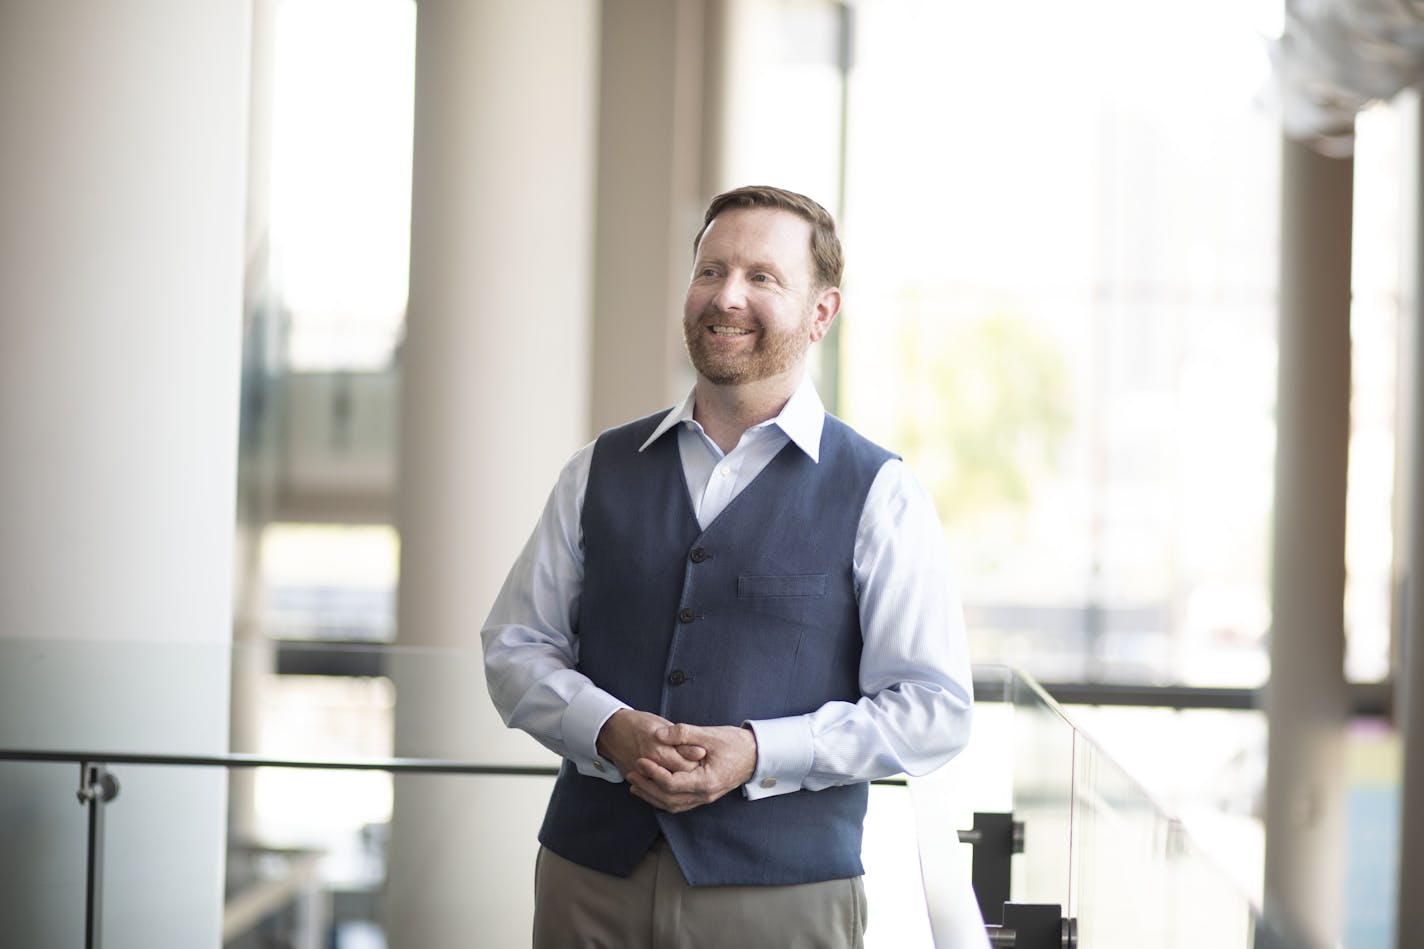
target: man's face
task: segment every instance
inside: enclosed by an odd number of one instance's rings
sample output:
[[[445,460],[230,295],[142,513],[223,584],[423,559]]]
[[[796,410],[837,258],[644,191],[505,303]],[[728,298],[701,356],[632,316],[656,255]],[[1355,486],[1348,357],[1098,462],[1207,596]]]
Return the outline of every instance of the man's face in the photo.
[[[693,365],[704,379],[718,385],[739,385],[793,373],[799,377],[809,345],[824,336],[839,307],[839,292],[834,288],[813,290],[813,265],[810,248],[811,224],[793,213],[778,209],[749,208],[725,211],[710,223],[699,244],[684,309],[684,337]]]

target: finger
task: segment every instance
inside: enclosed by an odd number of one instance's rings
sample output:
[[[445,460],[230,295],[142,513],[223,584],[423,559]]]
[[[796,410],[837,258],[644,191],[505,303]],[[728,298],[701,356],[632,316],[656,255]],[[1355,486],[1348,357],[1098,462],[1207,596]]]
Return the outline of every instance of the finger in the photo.
[[[706,748],[700,745],[682,744],[676,745],[678,753],[685,759],[694,762],[701,761],[707,757],[708,752]]]
[[[650,793],[634,785],[630,781],[630,793],[637,799],[641,800],[650,805],[661,810],[667,810],[663,803]]]
[[[658,729],[656,733],[659,740],[671,745],[684,745],[699,744],[695,736],[697,728],[688,724],[680,723],[678,724],[671,724]]]
[[[672,772],[657,766],[655,762],[648,761],[649,767],[645,767],[639,762],[640,778],[647,783],[643,786],[654,788],[661,799],[670,800],[681,797],[691,802],[690,806],[708,802],[720,793],[715,777],[702,768],[692,771]]]
[[[659,745],[650,750],[650,757],[657,762],[668,771],[688,771],[697,768],[706,752],[693,756],[685,755],[680,747],[664,746]],[[697,748],[697,746],[685,746],[691,748]]]
[[[661,785],[665,783],[673,777],[673,772],[654,759],[644,757],[637,760],[635,773],[649,781]]]
[[[659,809],[672,813],[678,813],[689,809],[694,806],[681,797],[664,793],[654,784],[644,776],[634,774],[629,779],[630,792],[637,798]]]

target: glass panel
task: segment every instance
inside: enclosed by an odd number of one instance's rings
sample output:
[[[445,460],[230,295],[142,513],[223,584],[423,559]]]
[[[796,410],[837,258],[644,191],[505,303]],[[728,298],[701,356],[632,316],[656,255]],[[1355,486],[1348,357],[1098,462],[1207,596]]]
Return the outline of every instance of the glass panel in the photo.
[[[1013,816],[1024,824],[1023,854],[1014,858],[1012,893],[1014,901],[1069,905],[1070,863],[1075,737],[1074,729],[1052,700],[1027,678],[1016,676],[1010,686],[1013,715]]]
[[[7,761],[0,761],[0,920],[0,944],[19,947],[82,946],[84,934],[85,862],[86,825],[83,812],[76,804],[75,794],[79,783],[79,765]]]
[[[1075,779],[1078,787],[1074,807],[1073,915],[1077,917],[1081,945],[1108,949],[1148,945],[1171,949],[1206,946],[1226,948],[1250,945],[1251,909],[1246,899],[1189,844],[1183,825],[1157,808],[1145,792],[1093,743],[1082,737],[1076,746]]]
[[[203,643],[0,639],[0,748],[99,751],[116,750],[178,754],[210,754],[225,750],[227,742],[231,647],[226,641]]]
[[[176,949],[220,944],[222,904],[218,896],[223,891],[227,775],[217,767],[164,767],[137,765],[111,765],[109,769],[119,784],[119,795],[104,807],[102,902],[103,946],[107,949]],[[85,812],[76,806],[72,820],[84,827]],[[75,859],[84,860],[84,851],[75,852]]]
[[[1161,805],[1030,679],[1002,666],[975,666],[976,710],[974,734],[968,750],[940,772],[915,782],[921,849],[929,908],[938,936],[955,894],[934,878],[967,873],[955,866],[969,861],[968,847],[958,849],[945,827],[968,827],[974,811],[1008,812],[1023,825],[1023,852],[1011,857],[1011,898],[1014,902],[1058,904],[1076,923],[1081,946],[1239,947],[1296,945],[1279,924],[1262,920],[1254,898],[1237,874],[1227,873],[1192,837],[1185,824]]]
[[[552,777],[398,773],[364,769],[359,764],[396,755],[492,765],[554,765],[553,755],[495,720],[484,695],[479,651],[300,643],[181,644],[0,642],[1,702],[20,701],[34,715],[0,717],[0,749],[68,749],[213,756],[212,765],[111,764],[122,791],[105,810],[105,944],[159,946],[173,937],[215,945],[217,920],[223,869],[212,857],[225,852],[229,905],[280,891],[239,939],[291,939],[313,912],[329,922],[339,946],[368,947],[428,934],[435,945],[476,917],[492,945],[527,941],[535,843]],[[978,702],[973,740],[961,758],[910,787],[878,786],[872,792],[864,855],[873,910],[868,945],[893,947],[945,944],[946,921],[979,925],[968,881],[973,849],[957,841],[978,812],[1009,813],[1024,826],[1023,852],[1011,858],[1011,900],[1059,905],[1077,919],[1082,946],[1275,946],[1246,896],[1124,770],[1073,724],[1036,683],[1003,667],[976,667]],[[75,805],[79,765],[0,761],[0,900],[24,899],[16,924],[36,944],[71,943],[84,892],[85,810]],[[336,769],[234,767],[204,721],[229,698],[221,687],[232,668],[234,749],[273,758],[337,763]],[[52,695],[83,692],[74,717]],[[96,715],[90,695],[115,704],[112,715]]]

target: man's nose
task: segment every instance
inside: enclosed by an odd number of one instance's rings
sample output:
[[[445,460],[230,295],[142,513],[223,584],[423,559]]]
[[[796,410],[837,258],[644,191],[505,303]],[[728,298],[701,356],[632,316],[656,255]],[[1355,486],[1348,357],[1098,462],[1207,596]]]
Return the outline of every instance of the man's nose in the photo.
[[[746,301],[747,282],[744,276],[739,273],[734,272],[727,275],[719,287],[713,302],[720,309],[724,311],[744,308]]]

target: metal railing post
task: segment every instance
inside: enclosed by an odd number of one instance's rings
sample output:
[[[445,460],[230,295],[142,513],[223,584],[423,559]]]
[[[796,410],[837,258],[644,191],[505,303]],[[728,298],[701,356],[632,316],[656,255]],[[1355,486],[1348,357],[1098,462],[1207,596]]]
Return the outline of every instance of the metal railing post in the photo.
[[[100,949],[102,941],[102,899],[105,805],[118,797],[119,781],[103,764],[84,761],[81,765],[80,785],[77,795],[80,804],[88,807],[85,937],[85,949]]]

